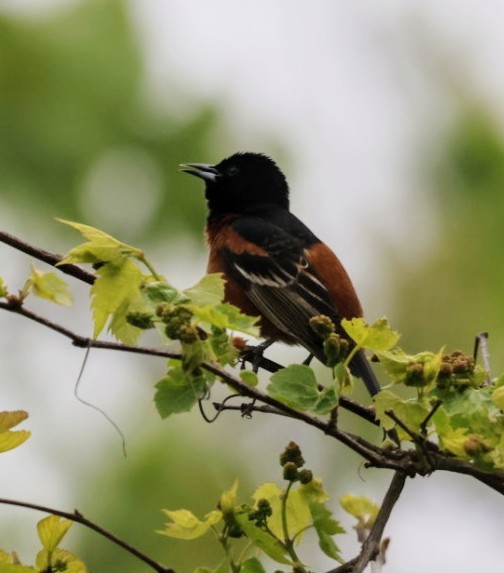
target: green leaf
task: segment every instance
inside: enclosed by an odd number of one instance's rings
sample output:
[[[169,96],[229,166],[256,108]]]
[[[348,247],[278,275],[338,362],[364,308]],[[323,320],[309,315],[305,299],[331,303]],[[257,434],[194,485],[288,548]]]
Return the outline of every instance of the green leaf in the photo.
[[[436,380],[441,364],[444,348],[441,348],[439,352],[435,353],[426,351],[412,355],[405,353],[401,348],[395,348],[390,351],[377,351],[376,353],[386,371],[395,382],[400,383],[407,382],[408,378],[408,370],[412,365],[419,364],[423,366],[423,372],[421,384],[416,384],[424,386],[431,384]]]
[[[132,256],[140,259],[143,255],[143,251],[119,241],[113,237],[93,227],[86,225],[61,219],[56,220],[75,229],[90,241],[80,245],[70,250],[58,265],[76,263],[87,263],[110,262],[118,263],[120,259]]]
[[[188,411],[195,405],[197,401],[203,394],[207,380],[202,376],[198,377],[190,376],[179,366],[170,369],[165,377],[157,382],[155,386],[157,390],[154,398],[157,410],[163,419],[173,414]]]
[[[235,480],[230,489],[225,491],[221,496],[219,502],[218,506],[221,510],[223,514],[233,513],[235,508],[237,496],[238,484],[238,480]]]
[[[38,535],[43,547],[47,552],[52,553],[57,547],[69,529],[72,525],[72,521],[60,517],[55,515],[51,515],[40,520],[37,524]]]
[[[29,416],[25,411],[18,410],[20,411],[6,411],[0,412],[0,452],[4,452],[16,448],[24,442],[30,437],[31,432],[25,430],[11,431],[11,429],[23,421]]]
[[[236,307],[226,303],[221,304],[201,306],[191,305],[191,309],[196,317],[202,322],[207,323],[215,327],[228,329],[237,331],[254,336],[258,336],[260,330],[255,325],[259,317],[250,317],[244,314]]]
[[[257,373],[250,370],[243,370],[239,372],[239,375],[240,379],[248,385],[254,387],[258,385],[259,381]]]
[[[394,420],[385,413],[391,409],[400,421],[405,424],[412,432],[417,433],[421,431],[421,425],[427,417],[430,410],[426,405],[415,400],[404,400],[392,392],[387,390],[383,390],[375,396],[374,400],[376,412],[376,416],[384,430],[388,431],[396,426]],[[411,436],[399,427],[397,429],[400,439],[411,440]]]
[[[310,499],[300,487],[290,489],[287,501],[286,515],[287,519],[287,529],[291,538],[297,535],[297,541],[299,542],[301,538],[298,534],[305,529],[311,524]],[[263,498],[268,501],[272,510],[272,514],[268,519],[268,527],[275,536],[280,539],[284,539],[284,534],[282,520],[282,504],[285,493],[277,484],[270,482],[263,484],[257,488],[252,497],[256,503]]]
[[[189,302],[190,300],[187,296],[179,291],[174,287],[165,282],[156,281],[154,282],[150,282],[142,287],[142,293],[152,304],[157,305],[162,302],[166,302],[176,304]]]
[[[331,513],[321,502],[314,502],[310,504],[310,509],[312,516],[314,526],[319,539],[319,545],[322,551],[329,557],[341,563],[342,561],[340,550],[332,538],[333,535],[345,533],[345,530],[341,527],[340,523],[333,518]]]
[[[196,306],[204,306],[209,305],[214,306],[220,304],[224,298],[224,281],[222,273],[212,273],[204,276],[197,284],[190,288],[184,290],[183,292]]]
[[[242,564],[240,569],[240,573],[266,573],[265,569],[261,563],[256,557],[251,557],[253,558],[246,559]]]
[[[248,539],[259,549],[275,561],[284,564],[292,565],[291,561],[287,556],[287,551],[283,545],[274,537],[258,527],[254,523],[248,519],[248,513],[244,513],[236,515],[236,519],[242,530]]]
[[[321,414],[326,413],[336,406],[338,402],[334,387],[330,387],[319,391],[314,371],[306,365],[293,364],[275,373],[271,377],[267,390],[270,396],[293,408],[303,411],[311,410]]]
[[[381,318],[371,325],[367,325],[363,318],[355,318],[351,320],[343,319],[341,325],[345,331],[356,343],[359,347],[376,351],[382,351],[387,350],[395,346],[400,338],[400,334],[390,328],[387,319]]]
[[[341,505],[345,511],[356,518],[367,527],[371,527],[375,521],[380,508],[376,503],[365,497],[361,496],[355,496],[351,494],[345,494],[340,499]]]
[[[25,566],[18,564],[2,564],[0,561],[0,573],[39,573],[39,569],[35,569],[34,567]]]
[[[50,566],[52,571],[63,571],[66,573],[87,573],[87,568],[83,561],[70,552],[59,548],[58,548],[51,552],[44,550],[40,551],[37,555],[36,561],[37,567],[39,571],[48,571]]]
[[[163,513],[170,519],[169,523],[165,524],[165,529],[156,531],[158,533],[173,538],[187,540],[192,540],[204,536],[212,526],[218,524],[222,519],[222,512],[217,510],[208,513],[203,521],[197,518],[193,513],[186,509],[174,510],[163,509]]]
[[[212,569],[208,567],[197,567],[192,573],[231,573],[232,571],[228,557],[219,564],[216,568]]]
[[[492,396],[492,400],[497,407],[501,410],[504,410],[504,386],[500,386],[493,391]]]
[[[53,272],[43,272],[39,270],[33,265],[31,265],[31,272],[28,280],[33,289],[33,293],[37,296],[63,306],[72,306],[73,300],[66,283],[60,276]]]
[[[2,277],[0,277],[0,298],[4,298],[8,296],[8,290]]]
[[[117,322],[122,321],[127,324],[126,319],[129,299],[137,300],[140,287],[145,278],[136,264],[125,258],[120,265],[115,265],[110,263],[102,266],[97,270],[98,277],[91,288],[94,323],[94,330],[93,337],[97,337],[103,329],[109,318],[113,316],[116,332],[120,332]]]

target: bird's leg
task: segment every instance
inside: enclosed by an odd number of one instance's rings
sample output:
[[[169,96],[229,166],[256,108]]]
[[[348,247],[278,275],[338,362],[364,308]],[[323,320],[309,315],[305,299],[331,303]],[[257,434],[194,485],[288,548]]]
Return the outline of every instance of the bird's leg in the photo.
[[[305,365],[309,366],[311,362],[314,357],[314,354],[312,353],[311,352],[303,362],[302,364]]]
[[[262,361],[264,351],[277,340],[274,338],[270,338],[265,340],[259,344],[255,346],[248,346],[242,354],[242,358],[251,362],[253,372],[257,373],[261,364],[261,359]]]

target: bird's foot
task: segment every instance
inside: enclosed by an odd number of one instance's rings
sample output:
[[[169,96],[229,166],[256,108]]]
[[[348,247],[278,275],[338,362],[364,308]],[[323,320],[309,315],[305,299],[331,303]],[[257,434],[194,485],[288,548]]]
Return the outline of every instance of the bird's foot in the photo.
[[[262,362],[263,358],[263,354],[265,350],[275,342],[275,338],[270,338],[272,339],[267,339],[261,343],[255,346],[247,346],[242,352],[241,354],[242,364],[243,369],[245,362],[250,362],[252,366],[252,371],[257,373]]]

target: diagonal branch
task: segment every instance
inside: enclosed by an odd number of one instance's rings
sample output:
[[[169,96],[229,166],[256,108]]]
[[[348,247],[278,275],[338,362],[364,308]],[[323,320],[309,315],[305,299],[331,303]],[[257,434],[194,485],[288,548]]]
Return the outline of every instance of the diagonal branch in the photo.
[[[74,277],[88,284],[92,285],[95,280],[95,275],[86,271],[77,265],[67,264],[57,266],[63,257],[59,255],[43,250],[17,238],[4,231],[0,231],[0,241],[16,249],[52,266],[56,267],[64,273]]]
[[[72,513],[59,510],[41,505],[25,502],[2,498],[0,498],[0,504],[23,507],[59,516],[77,523],[81,524],[97,533],[136,557],[148,565],[158,573],[175,573],[173,569],[168,568],[157,562],[125,541],[119,538],[107,530],[86,518],[77,509]]]
[[[330,571],[327,573],[362,573],[370,561],[374,560],[376,556],[380,553],[382,536],[386,525],[390,517],[391,513],[403,490],[407,476],[404,472],[397,471],[394,475],[384,499],[376,519],[367,537],[362,546],[361,552],[358,556],[337,568]]]

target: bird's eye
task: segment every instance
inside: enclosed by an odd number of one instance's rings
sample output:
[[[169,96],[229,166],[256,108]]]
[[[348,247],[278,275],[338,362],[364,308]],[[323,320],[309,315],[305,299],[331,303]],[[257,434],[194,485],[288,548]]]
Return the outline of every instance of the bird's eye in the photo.
[[[232,177],[236,176],[239,172],[240,171],[238,167],[233,165],[226,170],[226,174],[231,177]]]

